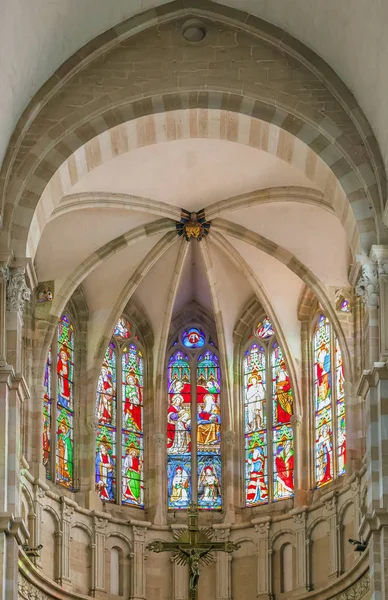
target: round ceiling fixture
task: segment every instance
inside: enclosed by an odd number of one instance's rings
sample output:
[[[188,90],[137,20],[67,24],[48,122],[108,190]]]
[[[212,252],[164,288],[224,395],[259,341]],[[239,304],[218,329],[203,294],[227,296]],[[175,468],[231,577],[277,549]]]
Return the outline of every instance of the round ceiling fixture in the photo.
[[[182,33],[185,40],[194,43],[200,42],[205,38],[206,34],[206,29],[203,23],[196,19],[190,19],[184,23],[182,29]]]

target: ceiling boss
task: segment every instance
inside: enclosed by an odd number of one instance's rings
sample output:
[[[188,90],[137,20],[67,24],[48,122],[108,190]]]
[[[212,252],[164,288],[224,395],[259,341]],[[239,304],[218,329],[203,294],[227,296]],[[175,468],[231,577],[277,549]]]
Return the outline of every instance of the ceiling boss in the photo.
[[[184,236],[188,242],[192,239],[196,239],[200,241],[209,234],[210,227],[211,223],[206,221],[205,212],[203,208],[198,212],[190,212],[183,209],[181,211],[181,221],[176,224],[176,229],[179,236]]]

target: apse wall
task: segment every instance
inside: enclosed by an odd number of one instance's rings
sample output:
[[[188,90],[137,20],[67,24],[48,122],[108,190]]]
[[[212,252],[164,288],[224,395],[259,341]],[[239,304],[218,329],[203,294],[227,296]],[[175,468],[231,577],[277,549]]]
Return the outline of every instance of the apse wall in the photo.
[[[147,550],[147,543],[157,540],[173,541],[173,533],[179,526],[175,514],[168,515],[169,525],[155,525],[145,519],[141,510],[138,519],[130,518],[127,509],[106,505],[102,512],[85,508],[67,496],[62,496],[47,485],[35,482],[26,469],[22,477],[22,502],[29,526],[30,539],[29,546],[43,546],[39,556],[29,556],[28,549],[20,554],[19,598],[24,600],[79,599],[90,597],[115,599],[182,600],[188,598],[188,568],[176,564],[169,553],[156,554]],[[230,540],[242,545],[232,556],[219,552],[215,563],[201,569],[199,597],[238,600],[308,598],[323,600],[331,598],[369,598],[368,551],[363,554],[356,553],[348,541],[350,537],[357,538],[360,519],[365,512],[365,477],[363,469],[351,476],[341,490],[327,493],[311,506],[284,511],[280,506],[261,507],[251,520],[234,524],[213,524],[215,540]]]

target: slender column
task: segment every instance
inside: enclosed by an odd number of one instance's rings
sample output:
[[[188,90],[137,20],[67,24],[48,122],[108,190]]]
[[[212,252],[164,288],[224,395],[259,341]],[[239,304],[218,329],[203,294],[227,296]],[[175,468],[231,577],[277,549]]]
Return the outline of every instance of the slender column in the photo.
[[[269,537],[271,522],[270,516],[251,520],[253,525],[254,525],[256,534],[257,544],[257,600],[269,600],[270,596],[271,583],[270,580],[270,570],[269,541]]]
[[[339,564],[339,550],[338,527],[338,516],[337,512],[338,494],[335,492],[329,495],[332,496],[325,501],[325,511],[327,519],[329,523],[329,577],[338,577],[340,571]]]
[[[21,518],[15,517],[11,514],[1,513],[0,516],[0,600],[18,600],[18,548],[27,542],[29,535]]]
[[[304,450],[302,440],[302,417],[298,413],[291,416],[291,422],[294,438],[293,446],[295,463],[294,461],[294,482],[295,502],[295,506],[304,505],[306,501],[305,476],[303,465],[303,459],[302,454]]]
[[[223,434],[223,438],[221,441],[223,452],[223,467],[224,471],[222,476],[224,492],[223,497],[225,517],[225,521],[229,523],[235,521],[234,511],[234,507],[238,502],[233,495],[240,489],[235,485],[236,479],[235,466],[237,461],[235,454],[235,444],[236,436],[234,431],[228,430]]]
[[[131,553],[132,563],[132,581],[131,600],[145,600],[146,596],[146,583],[145,560],[145,554],[147,534],[147,528],[143,522],[138,522],[138,524],[133,527],[133,552]],[[146,525],[149,526],[152,524],[148,523]]]
[[[45,389],[43,385],[37,385],[33,387],[30,405],[31,405],[30,416],[28,424],[30,430],[30,434],[29,438],[30,442],[30,451],[27,457],[30,462],[31,471],[36,478],[44,480],[46,477],[45,469],[42,463],[42,445],[43,427],[42,404],[45,392]]]
[[[296,535],[296,589],[301,591],[307,589],[307,576],[306,570],[307,566],[306,557],[306,530],[307,514],[305,510],[293,515],[294,530]]]

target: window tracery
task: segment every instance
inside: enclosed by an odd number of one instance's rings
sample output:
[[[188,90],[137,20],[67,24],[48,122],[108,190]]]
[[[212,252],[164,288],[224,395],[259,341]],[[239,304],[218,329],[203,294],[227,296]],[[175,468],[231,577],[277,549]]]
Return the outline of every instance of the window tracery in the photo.
[[[271,501],[292,497],[294,488],[294,464],[293,433],[291,423],[291,417],[293,413],[293,396],[291,382],[281,348],[276,339],[274,330],[268,318],[264,317],[254,329],[254,335],[250,337],[250,342],[244,354],[243,365],[245,441],[245,477],[246,483],[245,502],[247,507],[257,506]]]
[[[199,327],[191,327],[181,333],[178,340],[174,343],[170,355],[167,368],[168,407],[167,412],[167,470],[168,508],[173,510],[186,509],[192,500],[197,501],[200,510],[216,510],[222,508],[221,477],[221,411],[220,404],[221,382],[219,360],[213,344]]]
[[[344,386],[344,371],[342,354],[339,343],[328,319],[324,314],[320,314],[315,325],[313,339],[314,373],[314,399],[315,421],[315,479],[317,487],[321,487],[330,482],[336,477],[344,474],[346,469],[346,432]]]
[[[143,438],[144,434],[143,427],[144,360],[143,353],[133,327],[125,318],[121,317],[115,326],[112,339],[106,351],[97,385],[96,402],[97,429],[96,444],[95,477],[96,490],[101,500],[144,508],[144,488],[143,465],[144,457]]]

